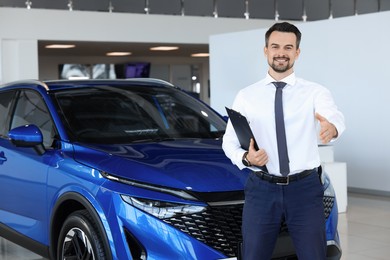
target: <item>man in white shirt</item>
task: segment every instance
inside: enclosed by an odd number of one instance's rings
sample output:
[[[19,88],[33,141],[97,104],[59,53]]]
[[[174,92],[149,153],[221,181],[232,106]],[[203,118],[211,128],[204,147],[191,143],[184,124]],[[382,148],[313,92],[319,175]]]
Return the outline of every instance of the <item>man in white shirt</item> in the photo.
[[[298,28],[288,22],[274,24],[266,33],[264,52],[270,67],[265,78],[239,91],[234,101],[232,108],[247,117],[259,149],[256,150],[252,139],[248,152],[241,147],[230,121],[229,120],[223,140],[223,148],[225,153],[240,170],[246,167],[252,170],[245,187],[245,202],[243,214],[243,260],[267,260],[271,259],[282,219],[286,222],[299,260],[326,260],[325,219],[323,205],[323,192],[318,173],[320,162],[318,147],[318,137],[324,145],[338,138],[345,129],[344,118],[336,106],[329,90],[318,84],[296,77],[293,68],[294,62],[299,58],[301,34]],[[283,109],[286,149],[285,156],[279,154],[281,149],[278,142],[275,120],[275,100],[276,86],[282,82]],[[287,160],[287,170],[281,165]]]

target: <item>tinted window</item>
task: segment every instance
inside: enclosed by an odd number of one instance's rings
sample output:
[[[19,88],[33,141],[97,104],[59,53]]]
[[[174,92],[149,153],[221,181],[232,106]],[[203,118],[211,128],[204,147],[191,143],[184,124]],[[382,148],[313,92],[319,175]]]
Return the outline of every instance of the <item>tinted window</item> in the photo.
[[[14,95],[14,91],[6,91],[8,92],[4,92],[0,93],[0,136],[2,137],[6,137],[9,129],[8,128],[9,125],[7,124],[8,116],[9,118],[10,109],[12,98]]]
[[[18,98],[14,114],[12,120],[11,124],[11,128],[13,128],[29,124],[33,124],[40,128],[43,135],[44,146],[48,147],[52,146],[55,133],[54,126],[52,120],[45,104],[42,98],[37,92],[33,91],[29,91],[21,91],[20,95]]]
[[[86,142],[105,143],[123,143],[139,141],[159,140],[167,138],[216,138],[221,136],[225,128],[225,121],[202,103],[180,91],[172,88],[136,87],[132,86],[126,87],[99,86],[99,87],[64,90],[55,94],[55,98],[58,102],[60,114],[64,117],[69,134],[77,140]]]

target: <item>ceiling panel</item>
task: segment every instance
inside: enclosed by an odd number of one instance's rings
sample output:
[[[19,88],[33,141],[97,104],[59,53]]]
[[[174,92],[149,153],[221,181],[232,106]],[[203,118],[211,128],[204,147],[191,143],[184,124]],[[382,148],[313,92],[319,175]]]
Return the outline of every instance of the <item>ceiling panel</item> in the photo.
[[[30,0],[32,3],[32,8],[69,9],[68,3],[72,1],[73,10],[108,11],[111,4],[114,12],[145,13],[145,5],[147,2],[151,14],[159,14],[182,15],[181,6],[184,5],[184,13],[188,15],[213,16],[214,8],[214,3],[216,3],[218,13],[218,17],[227,17],[244,18],[245,8],[245,0],[71,0]],[[329,18],[329,7],[332,7],[333,17],[341,17],[350,15],[354,15],[355,4],[359,14],[376,12],[380,9],[381,11],[390,10],[390,0],[248,0],[250,18],[274,19],[275,15],[275,2],[278,10],[281,20],[302,20],[302,15],[303,5],[307,6],[306,10],[309,21],[320,20]],[[0,0],[0,6],[27,8],[26,7],[27,0]]]
[[[185,15],[196,16],[213,16],[213,1],[209,0],[187,0],[184,2],[185,14]]]
[[[148,3],[149,1],[150,14],[161,14],[180,15],[181,13],[181,1],[179,0],[149,0]]]
[[[244,1],[230,0],[219,0],[217,3],[217,7],[218,17],[240,17],[244,18],[245,9],[245,5]]]
[[[302,0],[279,0],[278,5],[278,11],[281,19],[290,20],[302,20],[303,10],[303,5]]]

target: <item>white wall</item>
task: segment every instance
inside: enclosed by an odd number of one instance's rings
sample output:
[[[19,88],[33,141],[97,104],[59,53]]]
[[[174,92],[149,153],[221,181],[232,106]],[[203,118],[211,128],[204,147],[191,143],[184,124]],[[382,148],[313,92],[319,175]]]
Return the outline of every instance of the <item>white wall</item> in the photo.
[[[204,17],[186,16],[133,14],[129,13],[117,13],[39,9],[5,8],[0,7],[0,37],[11,39],[30,39],[96,41],[119,42],[149,42],[172,43],[208,43],[210,35],[220,33],[231,32],[259,28],[265,25],[270,24],[269,20],[254,19],[252,20]]]
[[[388,133],[390,128],[390,122],[388,114],[390,110],[390,84],[388,78],[390,71],[390,53],[389,49],[390,33],[388,26],[390,22],[390,12],[377,13],[308,23],[296,23],[303,35],[301,45],[301,55],[296,64],[296,72],[298,76],[321,83],[332,91],[337,104],[346,117],[347,130],[339,141],[335,145],[335,160],[347,162],[348,172],[348,187],[353,188],[377,191],[385,193],[390,192],[390,137]],[[256,30],[217,35],[210,37],[211,105],[224,114],[224,106],[231,106],[234,97],[239,89],[264,77],[267,70],[267,64],[263,54],[265,28]]]
[[[24,78],[30,79],[35,78],[38,73],[38,56],[37,49],[38,49],[36,40],[22,39],[3,39],[0,47],[0,58],[1,56],[0,69],[1,73],[0,75],[6,75],[6,78],[10,80],[16,80],[20,79],[20,74],[23,74]],[[1,82],[1,76],[0,77]]]

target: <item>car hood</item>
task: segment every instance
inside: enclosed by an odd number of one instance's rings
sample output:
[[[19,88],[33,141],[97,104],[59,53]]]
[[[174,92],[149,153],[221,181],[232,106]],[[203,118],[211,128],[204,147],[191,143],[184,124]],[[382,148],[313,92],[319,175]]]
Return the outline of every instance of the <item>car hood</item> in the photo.
[[[92,167],[106,172],[111,175],[122,178],[156,185],[180,189],[192,190],[198,192],[234,191],[243,190],[247,175],[245,171],[239,170],[225,155],[222,149],[220,140],[212,140],[193,139],[189,140],[179,140],[137,144],[119,145],[74,145],[75,160]]]

